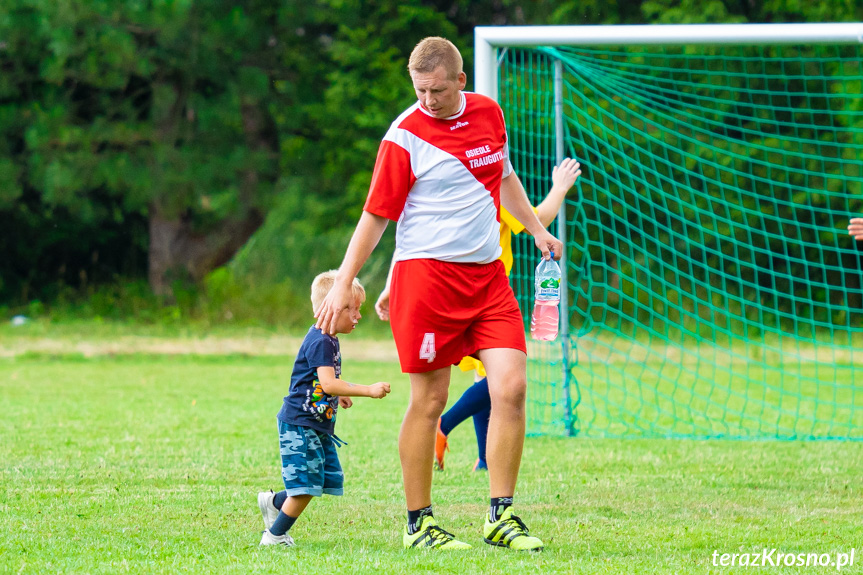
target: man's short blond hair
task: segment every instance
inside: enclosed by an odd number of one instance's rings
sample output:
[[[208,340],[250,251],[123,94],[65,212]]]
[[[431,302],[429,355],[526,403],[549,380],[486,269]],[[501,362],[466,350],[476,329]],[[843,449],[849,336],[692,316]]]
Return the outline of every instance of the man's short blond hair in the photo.
[[[463,60],[459,51],[453,43],[443,37],[427,37],[418,43],[411,54],[408,65],[409,72],[415,72],[425,74],[434,72],[439,67],[443,67],[446,71],[449,80],[456,80],[459,73],[463,72]]]
[[[314,278],[311,288],[311,298],[314,313],[317,313],[320,306],[326,296],[333,287],[338,270],[330,270],[320,274]],[[352,285],[352,295],[362,303],[366,298],[365,290],[358,279],[354,278]]]

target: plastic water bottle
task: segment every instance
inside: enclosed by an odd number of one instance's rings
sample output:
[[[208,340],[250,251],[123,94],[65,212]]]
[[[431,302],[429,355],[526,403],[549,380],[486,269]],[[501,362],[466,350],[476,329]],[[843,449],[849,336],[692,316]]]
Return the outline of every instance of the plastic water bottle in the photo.
[[[533,339],[543,341],[552,341],[558,336],[561,270],[557,262],[553,259],[554,255],[552,251],[550,260],[542,259],[536,269],[535,274],[535,304],[531,320],[531,335]]]

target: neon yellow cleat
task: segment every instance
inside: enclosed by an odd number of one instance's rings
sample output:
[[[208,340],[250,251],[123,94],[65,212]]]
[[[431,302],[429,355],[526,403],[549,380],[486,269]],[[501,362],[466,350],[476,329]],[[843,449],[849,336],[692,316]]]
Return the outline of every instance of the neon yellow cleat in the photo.
[[[408,534],[406,528],[403,537],[403,544],[405,548],[414,548],[457,549],[468,549],[472,547],[469,544],[456,540],[454,535],[440,528],[433,516],[426,516],[421,519],[420,527],[418,531],[411,535]]]
[[[521,519],[513,514],[513,507],[508,507],[497,522],[491,523],[487,514],[484,529],[484,541],[491,545],[509,548],[520,551],[541,551],[544,543],[539,539],[529,535],[529,530]]]

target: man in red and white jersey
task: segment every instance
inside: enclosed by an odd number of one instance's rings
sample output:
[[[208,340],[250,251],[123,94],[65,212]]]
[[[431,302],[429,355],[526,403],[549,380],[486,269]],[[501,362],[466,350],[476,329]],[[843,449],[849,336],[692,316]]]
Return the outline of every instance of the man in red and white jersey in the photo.
[[[530,535],[523,521],[513,514],[512,503],[522,454],[525,430],[526,348],[521,314],[499,258],[499,207],[501,203],[531,234],[544,257],[561,254],[562,243],[548,232],[534,213],[509,160],[506,128],[501,108],[489,97],[463,92],[467,80],[457,48],[446,39],[434,37],[422,40],[412,52],[408,67],[418,101],[395,119],[380,146],[368,198],[334,285],[319,309],[316,326],[332,333],[340,314],[350,306],[350,285],[381,237],[389,219],[398,222],[391,291],[391,325],[402,368],[410,376],[411,398],[398,439],[409,522],[403,536],[404,547],[470,548],[439,527],[432,513],[431,490],[436,426],[447,401],[451,366],[466,356],[475,356],[486,365],[492,407],[487,442],[491,502],[484,526],[485,543],[531,552],[542,548],[542,541]]]

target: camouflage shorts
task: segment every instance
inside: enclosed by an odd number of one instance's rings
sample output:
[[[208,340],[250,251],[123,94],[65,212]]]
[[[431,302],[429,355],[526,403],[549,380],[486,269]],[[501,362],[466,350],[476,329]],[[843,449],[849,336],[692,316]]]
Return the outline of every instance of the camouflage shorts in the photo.
[[[282,467],[282,476],[288,496],[303,495],[321,496],[322,494],[335,495],[343,495],[344,477],[332,437],[310,428],[289,424],[279,421],[279,439]]]

